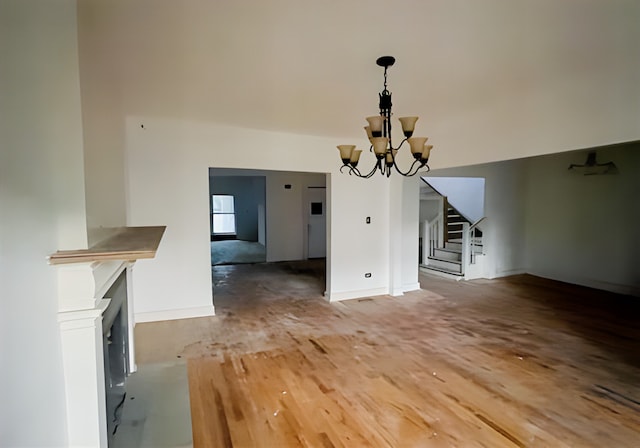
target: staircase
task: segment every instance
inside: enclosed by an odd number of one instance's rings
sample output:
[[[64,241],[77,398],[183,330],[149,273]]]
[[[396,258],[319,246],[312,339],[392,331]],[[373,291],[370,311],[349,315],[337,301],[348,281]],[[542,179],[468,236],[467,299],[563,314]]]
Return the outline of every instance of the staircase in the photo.
[[[446,198],[443,198],[447,213],[442,216],[442,222],[432,226],[435,232],[443,232],[443,239],[436,236],[431,237],[430,249],[426,264],[421,266],[424,271],[441,275],[451,278],[462,279],[465,275],[465,267],[464,258],[468,257],[468,264],[473,264],[477,255],[483,253],[482,238],[482,232],[476,226],[481,220],[475,223],[471,223],[454,208],[447,203]],[[465,242],[468,247],[465,251]]]

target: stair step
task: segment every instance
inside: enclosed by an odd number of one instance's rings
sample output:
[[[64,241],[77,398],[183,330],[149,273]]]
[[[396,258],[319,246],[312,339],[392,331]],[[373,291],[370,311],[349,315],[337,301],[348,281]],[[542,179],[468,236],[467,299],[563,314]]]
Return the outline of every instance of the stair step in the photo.
[[[454,240],[450,240],[445,243],[445,247],[446,249],[455,250],[462,250],[462,243]]]
[[[459,241],[454,240],[450,240],[445,243],[445,249],[457,251],[462,251],[462,243]],[[475,253],[477,254],[484,253],[482,244],[475,244],[473,247]]]
[[[421,272],[429,274],[437,275],[439,276],[456,280],[461,280],[463,277],[463,275],[459,273],[456,273],[441,269],[431,266],[421,265],[420,268]]]
[[[462,255],[461,250],[452,249],[446,248],[435,248],[433,257],[440,259],[455,261],[460,262]]]
[[[437,268],[451,273],[462,274],[462,265],[460,261],[456,261],[443,259],[429,256],[428,259],[428,266]]]
[[[447,242],[457,243],[461,244],[462,242],[462,238],[451,238],[447,240],[449,241]],[[482,246],[483,242],[482,243],[482,238],[473,238],[472,241],[474,244]]]

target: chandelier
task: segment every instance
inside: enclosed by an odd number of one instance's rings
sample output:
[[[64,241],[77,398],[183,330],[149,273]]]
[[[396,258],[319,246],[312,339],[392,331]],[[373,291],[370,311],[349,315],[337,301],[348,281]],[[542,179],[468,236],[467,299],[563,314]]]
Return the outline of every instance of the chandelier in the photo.
[[[349,174],[364,178],[370,178],[377,171],[389,177],[394,170],[403,176],[414,176],[423,166],[429,171],[428,160],[432,145],[426,145],[427,137],[413,137],[414,126],[419,117],[403,117],[399,118],[404,136],[404,138],[397,147],[393,146],[391,132],[392,128],[391,123],[392,110],[391,93],[387,88],[387,69],[395,63],[395,58],[391,56],[384,56],[377,59],[376,64],[384,68],[384,89],[379,95],[379,115],[365,118],[369,124],[365,128],[370,144],[369,151],[375,153],[376,161],[371,171],[363,175],[358,168],[359,159],[362,151],[357,149],[355,145],[337,145],[343,165],[340,169],[340,173],[346,168]],[[408,143],[414,159],[407,171],[403,171],[396,163],[397,153],[405,142]]]

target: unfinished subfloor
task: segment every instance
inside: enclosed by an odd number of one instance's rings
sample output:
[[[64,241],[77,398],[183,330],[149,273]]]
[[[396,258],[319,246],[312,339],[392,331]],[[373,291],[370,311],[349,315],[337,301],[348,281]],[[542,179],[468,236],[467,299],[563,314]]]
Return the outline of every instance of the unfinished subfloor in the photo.
[[[454,282],[434,277],[421,277],[422,290],[395,297],[383,296],[329,304],[324,299],[324,263],[308,262],[213,267],[215,317],[137,325],[138,362],[164,362],[186,357],[188,366],[194,447],[373,446],[377,447],[450,446],[463,447],[640,446],[640,300],[524,275],[489,281]]]

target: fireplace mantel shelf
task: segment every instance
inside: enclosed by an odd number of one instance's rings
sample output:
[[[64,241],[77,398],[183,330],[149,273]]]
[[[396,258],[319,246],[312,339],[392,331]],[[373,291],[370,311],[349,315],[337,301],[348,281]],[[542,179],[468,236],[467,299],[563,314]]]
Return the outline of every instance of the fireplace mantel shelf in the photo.
[[[131,260],[154,258],[161,239],[167,226],[148,226],[146,227],[124,227],[120,229],[110,237],[104,240],[88,249],[57,251],[49,256],[49,263],[52,265],[89,262],[111,260]]]

